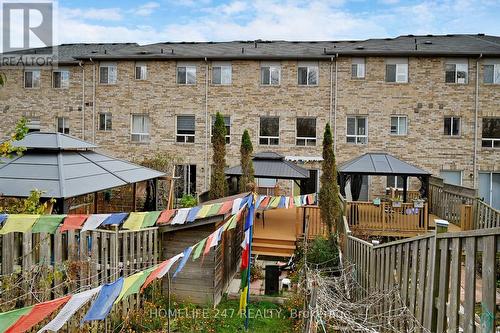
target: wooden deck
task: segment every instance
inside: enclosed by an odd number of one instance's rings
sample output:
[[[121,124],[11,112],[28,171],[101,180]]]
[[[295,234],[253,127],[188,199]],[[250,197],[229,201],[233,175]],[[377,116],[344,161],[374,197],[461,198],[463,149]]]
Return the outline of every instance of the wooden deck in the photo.
[[[290,257],[295,251],[297,238],[296,233],[296,209],[274,209],[265,211],[258,211],[255,219],[254,226],[252,253],[263,255]]]
[[[432,214],[429,214],[429,229],[434,230],[436,225],[435,224],[435,220],[438,219],[442,219],[436,215]],[[462,228],[452,223],[449,223],[448,230],[448,232],[458,232],[462,231]]]

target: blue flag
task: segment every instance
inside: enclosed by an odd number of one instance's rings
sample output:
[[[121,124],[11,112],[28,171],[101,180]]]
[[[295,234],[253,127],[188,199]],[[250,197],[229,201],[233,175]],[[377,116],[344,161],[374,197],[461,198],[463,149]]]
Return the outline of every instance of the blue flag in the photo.
[[[0,227],[7,218],[9,216],[6,214],[0,214]]]
[[[250,198],[252,199],[248,202],[248,211],[246,217],[246,219],[244,229],[245,231],[249,229],[251,225],[253,225],[254,212],[255,206],[253,202],[253,197],[251,194]]]
[[[121,277],[114,282],[109,284],[105,284],[102,288],[97,298],[90,308],[85,316],[82,321],[82,323],[88,321],[98,320],[102,320],[106,318],[112,308],[113,304],[118,297],[122,289],[124,280],[123,277]]]
[[[183,253],[184,255],[176,270],[173,275],[173,278],[175,278],[178,273],[182,270],[188,260],[193,248],[191,245],[190,247],[186,248]]]
[[[198,213],[201,208],[201,206],[196,206],[191,208],[186,219],[186,222],[194,222]]]
[[[105,219],[101,225],[121,225],[128,215],[128,213],[115,213]]]
[[[281,196],[279,204],[278,203],[278,208],[285,208],[286,200],[285,196]]]

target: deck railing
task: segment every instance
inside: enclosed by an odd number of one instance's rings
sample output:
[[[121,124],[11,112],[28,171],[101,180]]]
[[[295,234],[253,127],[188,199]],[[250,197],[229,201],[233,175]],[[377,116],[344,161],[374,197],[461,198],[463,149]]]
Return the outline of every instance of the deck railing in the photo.
[[[475,222],[474,229],[496,228],[500,227],[500,211],[493,208],[482,201],[478,200],[477,199],[475,207],[475,213],[476,213],[474,221]]]
[[[344,252],[346,260],[354,266],[356,279],[361,288],[353,297],[362,297],[365,293],[387,291],[396,289],[409,310],[421,324],[432,332],[458,332],[460,327],[465,332],[493,332],[500,327],[495,321],[496,301],[500,296],[496,290],[496,282],[500,278],[496,262],[500,252],[500,228],[425,235],[379,245],[373,245],[350,235],[345,235],[347,241]],[[377,311],[387,309],[392,304],[381,304]],[[395,319],[394,325],[398,326],[405,325]],[[477,302],[481,302],[479,308]]]
[[[382,202],[379,206],[369,202],[348,202],[346,206],[346,215],[349,226],[354,230],[367,231],[404,232],[426,232],[428,225],[428,219],[427,204],[425,203],[423,208],[415,208],[413,204],[407,203],[402,203],[400,207],[394,207],[389,203]]]

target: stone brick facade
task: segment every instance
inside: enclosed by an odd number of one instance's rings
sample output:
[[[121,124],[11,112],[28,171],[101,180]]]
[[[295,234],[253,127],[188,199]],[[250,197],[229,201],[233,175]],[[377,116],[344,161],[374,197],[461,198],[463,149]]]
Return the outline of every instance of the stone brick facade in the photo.
[[[385,82],[385,57],[377,56],[365,57],[366,77],[362,79],[351,79],[351,57],[342,56],[337,59],[319,61],[319,83],[315,86],[298,86],[297,81],[297,60],[281,60],[281,81],[279,86],[264,86],[260,84],[260,60],[232,60],[232,84],[225,86],[211,84],[211,61],[193,61],[197,69],[195,85],[177,85],[176,80],[177,61],[173,60],[147,60],[148,74],[146,81],[135,80],[135,61],[117,60],[117,83],[110,85],[99,84],[99,63],[86,61],[82,66],[70,66],[70,84],[68,89],[55,89],[51,87],[51,70],[42,68],[41,87],[37,89],[23,88],[23,69],[8,69],[4,71],[7,77],[6,87],[0,88],[0,133],[2,137],[9,133],[20,116],[39,117],[42,131],[56,131],[56,118],[63,116],[69,118],[70,134],[98,144],[102,150],[114,156],[135,160],[152,156],[156,152],[167,152],[179,158],[183,163],[197,165],[197,188],[198,194],[208,188],[211,151],[210,138],[211,116],[218,111],[231,118],[231,141],[227,148],[227,164],[231,166],[239,163],[239,145],[244,128],[250,130],[255,152],[271,150],[288,156],[320,157],[323,130],[327,122],[331,121],[335,130],[337,161],[341,163],[366,152],[384,151],[438,175],[441,170],[462,170],[463,185],[472,187],[478,184],[474,172],[474,139],[476,88],[476,58],[468,58],[468,84],[445,84],[445,57],[408,57],[409,82],[402,84]],[[500,117],[500,85],[483,84],[483,60],[479,60],[479,109],[477,127],[477,171],[500,172],[500,150],[481,148],[481,118],[486,117]],[[313,147],[295,146],[296,118],[303,116],[316,118],[317,145]],[[280,120],[280,144],[276,146],[265,146],[258,143],[260,116],[278,116]],[[346,118],[351,115],[362,115],[368,117],[368,144],[346,143]],[[176,115],[195,115],[196,123],[195,143],[176,143]],[[151,122],[149,143],[131,142],[131,114],[148,114]],[[408,120],[408,135],[398,136],[390,134],[390,115],[405,115]],[[443,135],[444,116],[456,116],[461,118],[461,133],[457,138]],[[100,131],[98,124],[100,112],[112,113],[112,131]],[[384,180],[373,180],[369,193],[380,193],[385,186]],[[319,162],[309,162],[305,167],[320,168]]]

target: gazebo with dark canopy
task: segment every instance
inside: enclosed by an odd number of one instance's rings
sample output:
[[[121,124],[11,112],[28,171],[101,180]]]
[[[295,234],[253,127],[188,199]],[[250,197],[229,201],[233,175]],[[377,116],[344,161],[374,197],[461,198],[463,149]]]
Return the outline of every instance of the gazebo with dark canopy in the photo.
[[[415,177],[419,179],[421,183],[420,194],[422,198],[427,198],[429,190],[429,178],[432,174],[386,153],[366,153],[340,165],[338,171],[341,194],[345,197],[345,185],[350,181],[353,201],[358,201],[362,183],[362,176],[366,175],[389,176],[401,176],[403,180],[403,200],[407,203],[407,191],[408,177]]]

